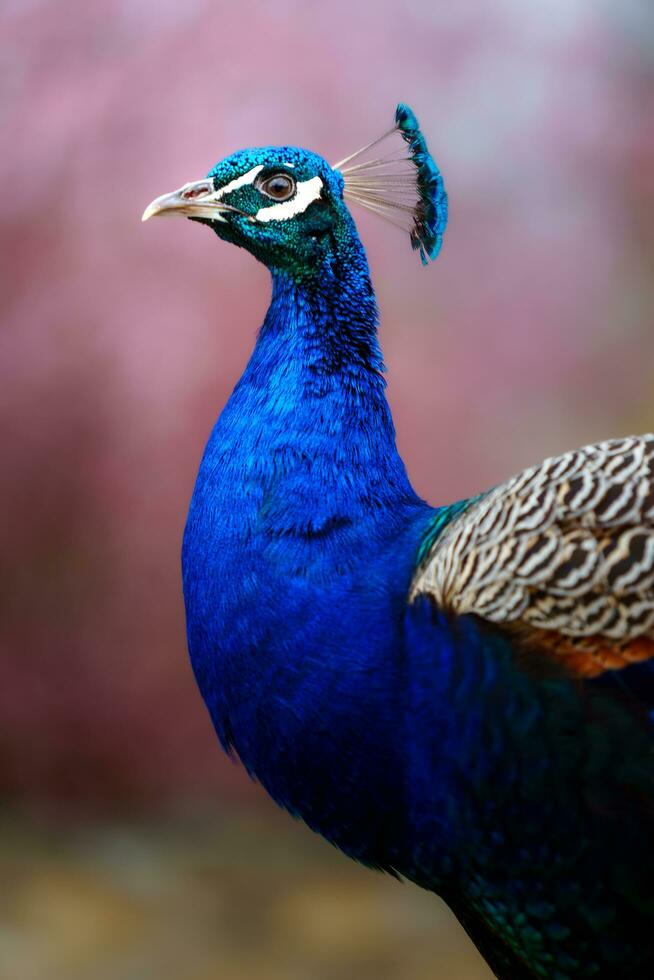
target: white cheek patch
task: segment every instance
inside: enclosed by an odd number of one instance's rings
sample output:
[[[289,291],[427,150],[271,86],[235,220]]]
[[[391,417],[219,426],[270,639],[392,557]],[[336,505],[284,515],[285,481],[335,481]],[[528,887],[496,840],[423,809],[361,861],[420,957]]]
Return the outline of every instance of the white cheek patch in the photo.
[[[309,205],[321,197],[323,181],[317,176],[305,181],[297,183],[296,192],[292,199],[259,209],[254,217],[256,221],[263,222],[275,220],[287,220],[305,211]]]

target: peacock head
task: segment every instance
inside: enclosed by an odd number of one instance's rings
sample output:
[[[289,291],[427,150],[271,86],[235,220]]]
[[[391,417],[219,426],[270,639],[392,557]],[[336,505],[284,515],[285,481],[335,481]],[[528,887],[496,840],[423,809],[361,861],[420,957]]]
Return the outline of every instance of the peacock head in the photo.
[[[175,191],[157,198],[144,210],[143,221],[157,215],[179,215],[209,225],[220,238],[245,248],[272,270],[285,271],[300,278],[311,277],[352,239],[354,228],[346,201],[354,202],[408,231],[413,247],[419,250],[423,263],[438,256],[447,219],[447,199],[440,173],[429,152],[415,116],[407,106],[399,104],[393,129],[333,166],[312,151],[290,147],[268,147],[238,151],[217,164],[205,179],[188,183]],[[394,136],[400,136],[399,145],[384,154],[372,153],[372,148]]]

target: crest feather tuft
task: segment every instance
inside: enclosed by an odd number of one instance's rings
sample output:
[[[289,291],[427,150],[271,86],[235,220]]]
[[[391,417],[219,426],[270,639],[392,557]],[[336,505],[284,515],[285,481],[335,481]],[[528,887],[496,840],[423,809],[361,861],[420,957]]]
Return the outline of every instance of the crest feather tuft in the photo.
[[[393,128],[335,165],[343,176],[345,197],[407,231],[414,249],[419,250],[423,264],[436,258],[441,248],[443,234],[447,223],[447,197],[442,176],[430,153],[416,117],[409,106],[401,103],[397,106]],[[368,154],[374,147],[398,134],[404,144],[394,146],[384,155]]]

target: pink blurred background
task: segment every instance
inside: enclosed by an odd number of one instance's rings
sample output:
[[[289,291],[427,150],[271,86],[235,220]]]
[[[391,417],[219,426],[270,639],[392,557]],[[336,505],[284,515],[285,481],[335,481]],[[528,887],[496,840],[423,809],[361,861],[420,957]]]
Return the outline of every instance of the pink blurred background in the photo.
[[[211,425],[243,368],[269,299],[268,273],[245,253],[218,242],[207,230],[185,222],[139,222],[150,199],[204,174],[222,156],[248,145],[295,142],[336,160],[387,129],[398,99],[413,105],[444,175],[450,196],[451,220],[440,259],[425,271],[399,231],[365,214],[355,214],[367,248],[382,314],[382,336],[399,444],[418,490],[436,504],[473,493],[542,458],[585,442],[653,428],[654,420],[654,14],[647,0],[480,0],[465,5],[419,0],[396,4],[184,0],[6,0],[0,10],[1,232],[0,418],[3,432],[1,629],[3,680],[0,690],[0,794],[9,824],[36,827],[22,844],[39,853],[53,825],[67,841],[75,827],[138,819],[141,843],[156,820],[255,821],[255,837],[274,825],[293,856],[280,865],[291,865],[314,844],[274,815],[259,791],[220,753],[187,663],[179,571],[180,538],[200,453]],[[29,978],[30,973],[19,943],[11,977]],[[421,977],[420,967],[384,973],[377,964],[375,977]],[[348,965],[331,964],[324,976],[350,976]],[[314,960],[310,970],[279,975],[323,977]],[[15,882],[34,881],[16,863]],[[110,976],[133,975],[114,965]]]

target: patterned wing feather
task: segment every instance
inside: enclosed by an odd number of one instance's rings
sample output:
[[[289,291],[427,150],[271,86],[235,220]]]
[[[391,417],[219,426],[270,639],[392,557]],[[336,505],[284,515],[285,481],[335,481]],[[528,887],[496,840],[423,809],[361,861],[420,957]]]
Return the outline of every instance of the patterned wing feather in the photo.
[[[472,613],[513,631],[523,644],[548,651],[575,673],[589,677],[654,655],[654,434],[589,445],[526,470],[457,513],[421,560],[412,584],[410,600],[426,594],[439,606],[458,614]]]

